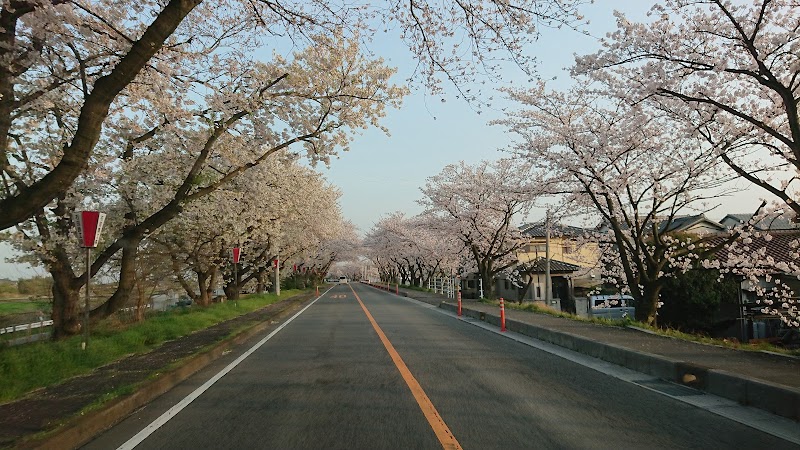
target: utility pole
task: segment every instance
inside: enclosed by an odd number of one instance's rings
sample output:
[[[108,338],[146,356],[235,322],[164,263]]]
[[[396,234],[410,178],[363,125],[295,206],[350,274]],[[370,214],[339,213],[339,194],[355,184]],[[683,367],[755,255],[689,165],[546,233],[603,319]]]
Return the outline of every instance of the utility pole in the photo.
[[[546,236],[545,251],[545,300],[547,305],[550,305],[552,298],[552,283],[550,273],[550,219],[549,208],[546,212],[545,231]]]

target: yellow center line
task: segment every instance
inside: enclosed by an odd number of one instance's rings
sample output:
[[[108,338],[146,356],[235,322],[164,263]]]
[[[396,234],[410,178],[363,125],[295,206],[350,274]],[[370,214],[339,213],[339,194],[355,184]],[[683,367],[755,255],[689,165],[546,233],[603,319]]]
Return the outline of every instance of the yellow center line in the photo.
[[[460,445],[420,385],[410,371],[400,356],[351,285],[350,287],[356,299],[360,305],[399,371],[402,377],[407,384],[424,415],[444,449],[461,449]]]

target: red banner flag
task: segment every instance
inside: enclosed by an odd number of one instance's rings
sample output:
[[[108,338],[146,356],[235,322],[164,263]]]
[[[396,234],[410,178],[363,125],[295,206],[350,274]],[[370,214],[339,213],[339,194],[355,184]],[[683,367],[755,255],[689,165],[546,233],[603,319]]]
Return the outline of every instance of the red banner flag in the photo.
[[[73,214],[73,218],[76,226],[81,247],[88,248],[94,248],[98,245],[106,214],[95,211],[78,211]]]
[[[241,249],[238,247],[234,247],[233,250],[233,260],[234,264],[238,264],[240,260]]]

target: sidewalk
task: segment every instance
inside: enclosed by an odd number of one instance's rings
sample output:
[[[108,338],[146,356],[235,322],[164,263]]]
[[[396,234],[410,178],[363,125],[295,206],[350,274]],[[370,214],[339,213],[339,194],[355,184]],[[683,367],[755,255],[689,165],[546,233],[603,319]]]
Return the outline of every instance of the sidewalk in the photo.
[[[695,388],[785,417],[800,421],[800,359],[771,353],[738,350],[669,338],[633,328],[618,328],[506,308],[506,329],[551,343],[647,374]],[[462,305],[463,316],[484,321],[499,327],[499,308],[473,300],[463,300]],[[419,300],[453,312],[457,310],[456,299],[448,299],[441,295],[400,288],[400,295]]]

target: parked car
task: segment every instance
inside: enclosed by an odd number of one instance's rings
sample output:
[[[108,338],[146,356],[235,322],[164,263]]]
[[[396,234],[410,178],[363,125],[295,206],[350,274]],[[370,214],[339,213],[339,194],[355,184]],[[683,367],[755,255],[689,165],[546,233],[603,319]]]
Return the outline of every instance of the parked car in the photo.
[[[595,295],[589,296],[589,300],[588,304],[590,317],[594,317],[610,319],[635,318],[634,298],[629,295]]]

